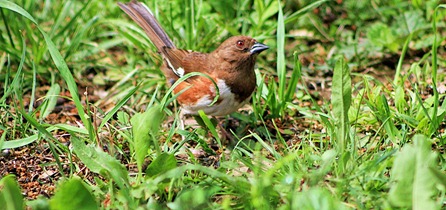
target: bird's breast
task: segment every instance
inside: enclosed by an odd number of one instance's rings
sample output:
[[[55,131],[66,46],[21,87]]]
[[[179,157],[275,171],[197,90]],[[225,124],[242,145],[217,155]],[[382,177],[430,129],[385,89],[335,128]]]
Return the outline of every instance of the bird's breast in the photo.
[[[218,79],[217,78],[216,83],[218,88],[218,92],[214,85],[209,86],[209,91],[202,91],[210,93],[211,94],[205,94],[198,98],[195,102],[181,103],[184,114],[198,114],[198,110],[202,110],[208,115],[217,116],[221,116],[230,114],[236,111],[249,101],[250,97],[246,98],[242,100],[232,91],[230,86],[228,86],[224,80]],[[219,95],[218,99],[213,105],[214,98],[215,95]],[[199,94],[197,91],[195,94]]]

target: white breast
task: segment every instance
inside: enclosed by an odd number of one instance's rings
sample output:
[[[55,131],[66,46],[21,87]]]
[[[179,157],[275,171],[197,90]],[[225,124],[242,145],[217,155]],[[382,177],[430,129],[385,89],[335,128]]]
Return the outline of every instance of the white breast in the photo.
[[[227,115],[236,111],[240,108],[247,102],[251,99],[249,98],[242,102],[238,102],[235,98],[235,95],[231,92],[230,87],[226,85],[226,83],[222,80],[218,80],[216,81],[219,91],[219,97],[220,103],[209,106],[214,99],[209,94],[203,97],[194,105],[183,105],[182,108],[184,114],[197,114],[199,110],[203,110],[207,115],[220,116]],[[216,94],[215,86],[212,86],[211,89],[212,93]]]

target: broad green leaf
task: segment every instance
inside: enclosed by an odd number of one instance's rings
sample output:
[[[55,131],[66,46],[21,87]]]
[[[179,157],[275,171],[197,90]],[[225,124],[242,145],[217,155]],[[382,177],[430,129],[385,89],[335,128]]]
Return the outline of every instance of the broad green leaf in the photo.
[[[0,210],[20,210],[24,209],[24,206],[23,197],[21,193],[20,188],[16,180],[15,181],[15,176],[11,175],[7,175],[0,180]]]
[[[37,199],[33,200],[28,200],[26,203],[27,208],[34,210],[46,210],[50,209],[50,201],[45,197],[38,197]]]
[[[293,198],[293,201],[290,209],[313,210],[331,210],[335,209],[339,210],[344,209],[349,209],[344,205],[343,205],[331,194],[325,189],[319,188],[315,187],[317,188],[312,188],[306,191],[296,193]]]
[[[157,105],[151,107],[143,113],[138,113],[133,116],[130,121],[132,125],[133,137],[132,145],[136,154],[136,160],[138,169],[141,173],[142,169],[142,165],[147,154],[149,149],[150,145],[153,145],[156,151],[160,151],[158,144],[158,138],[157,140],[158,133],[160,126],[163,121],[165,114],[162,109],[161,105]],[[157,153],[160,154],[160,152]]]
[[[344,149],[346,148],[346,144],[348,140],[349,126],[348,110],[349,110],[351,103],[351,91],[351,83],[350,70],[343,58],[340,58],[336,63],[334,70],[333,78],[332,93],[331,97],[333,110],[333,115],[335,119],[336,131],[336,140],[339,147],[337,151],[341,154]]]
[[[204,188],[198,185],[193,187],[190,189],[185,189],[181,191],[176,199],[172,202],[167,204],[168,208],[173,210],[194,209],[212,209],[212,205],[211,201],[213,196],[221,189],[217,186],[212,186]]]
[[[206,126],[212,134],[216,140],[219,146],[222,147],[222,144],[220,138],[214,125],[209,118],[204,112],[203,110],[199,110],[199,112],[198,113],[201,119],[204,124],[205,128]]]
[[[439,206],[436,202],[437,191],[436,184],[443,184],[436,179],[438,175],[431,172],[437,169],[437,154],[431,150],[431,144],[429,139],[422,135],[415,135],[413,138],[414,145],[405,145],[401,151],[396,156],[391,172],[391,188],[389,194],[389,200],[391,204],[397,207],[410,208],[417,210],[434,209],[439,209]]]
[[[167,153],[163,153],[155,159],[153,161],[147,168],[146,171],[146,175],[150,177],[153,177],[166,172],[172,169],[177,167],[177,162],[174,155],[172,154]]]
[[[371,44],[379,47],[383,47],[387,48],[393,52],[397,52],[399,47],[397,43],[396,42],[396,37],[389,27],[383,23],[379,22],[377,23],[376,23],[371,26],[370,27],[367,32],[367,37],[371,43]]]
[[[101,150],[92,145],[87,145],[81,140],[75,137],[72,137],[72,143],[74,152],[77,156],[92,172],[111,177],[121,189],[126,189],[130,186],[129,181],[128,172],[124,166],[117,160]]]
[[[416,31],[421,29],[426,26],[430,26],[429,25],[423,16],[423,13],[419,10],[413,10],[409,11],[405,11],[401,17],[398,21],[403,27],[406,31],[406,35],[416,32]]]
[[[50,209],[64,209],[69,210],[86,209],[90,210],[99,209],[99,205],[88,186],[85,184],[83,182],[80,178],[74,177],[60,185],[56,191],[55,195],[51,198],[50,203]]]

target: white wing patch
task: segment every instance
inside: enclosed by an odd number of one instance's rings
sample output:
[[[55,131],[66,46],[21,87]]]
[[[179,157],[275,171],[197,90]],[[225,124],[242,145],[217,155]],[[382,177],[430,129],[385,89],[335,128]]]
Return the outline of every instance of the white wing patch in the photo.
[[[168,68],[169,68],[179,77],[183,77],[185,72],[183,68],[181,67],[180,67],[177,69],[174,67],[168,58],[164,57],[164,59],[166,62],[168,66]]]
[[[226,83],[222,80],[218,80],[216,81],[219,91],[219,99],[220,103],[209,106],[212,102],[214,98],[211,98],[210,95],[206,95],[198,100],[196,104],[183,104],[182,107],[184,114],[197,114],[199,110],[203,110],[207,115],[220,116],[227,115],[232,113],[236,111],[240,108],[247,102],[248,102],[250,98],[242,102],[236,101],[234,93],[231,92],[230,87],[226,85]],[[215,86],[210,86],[212,93],[216,93]]]
[[[183,77],[185,72],[183,68],[181,67],[180,66],[177,70],[176,74],[180,77]]]

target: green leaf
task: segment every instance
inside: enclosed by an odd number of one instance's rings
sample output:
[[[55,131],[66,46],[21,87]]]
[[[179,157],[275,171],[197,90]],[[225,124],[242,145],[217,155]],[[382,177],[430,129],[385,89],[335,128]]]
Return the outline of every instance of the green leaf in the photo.
[[[279,3],[281,2],[277,1],[272,1],[266,9],[262,12],[261,17],[261,22],[265,22],[267,20],[272,16],[278,12],[280,6]]]
[[[348,141],[349,125],[348,111],[350,107],[351,103],[351,83],[350,70],[342,57],[336,63],[334,70],[331,100],[332,100],[333,114],[337,127],[336,128],[336,139],[338,146],[338,151],[341,155],[346,146],[346,142]]]
[[[405,113],[405,111],[408,106],[408,104],[405,98],[405,94],[404,89],[402,86],[397,86],[394,95],[395,93],[395,105],[399,113]]]
[[[294,61],[294,65],[291,77],[290,78],[287,88],[285,96],[285,102],[291,102],[293,99],[296,91],[296,87],[298,82],[301,78],[301,64],[299,60],[297,52],[295,52],[293,53]]]
[[[279,0],[278,0],[279,4],[278,3],[279,8],[277,24],[277,59],[277,72],[279,80],[279,90],[278,94],[280,101],[284,100],[285,91],[286,73],[285,49],[285,28],[283,12]]]
[[[195,186],[190,189],[185,189],[181,191],[176,199],[171,203],[167,203],[167,207],[172,210],[195,209],[212,209],[212,203],[210,202],[213,196],[221,189],[217,186],[212,186],[204,188],[200,186]]]
[[[396,128],[393,117],[393,113],[392,113],[387,100],[385,96],[381,94],[381,95],[377,96],[375,103],[377,110],[375,114],[379,119],[382,123],[387,134],[392,142],[396,142],[396,141],[401,139],[401,131]]]
[[[327,150],[322,154],[321,159],[321,163],[320,167],[316,170],[312,171],[309,176],[310,180],[309,182],[310,186],[316,185],[326,178],[327,172],[328,174],[331,170],[335,161],[340,161],[335,157],[338,155],[335,150]]]
[[[136,87],[134,88],[133,88],[117,103],[111,111],[107,112],[107,113],[102,120],[101,124],[98,126],[98,130],[100,130],[115,114],[118,110],[122,108],[122,107],[131,97],[136,91],[138,88]],[[118,119],[123,119],[119,117],[122,116],[122,112],[120,115],[118,112]]]
[[[431,51],[432,53],[432,85],[434,101],[433,107],[433,111],[431,116],[432,121],[429,125],[429,136],[431,136],[437,131],[438,127],[440,124],[441,120],[437,118],[437,113],[439,105],[439,94],[437,88],[437,70],[438,72],[437,59],[438,61],[437,55],[438,45],[437,41],[438,37],[437,18],[437,13],[439,9],[446,9],[446,4],[439,4],[435,9],[433,16],[432,26],[435,36],[434,35],[434,40]],[[443,117],[445,116],[444,114]]]
[[[24,206],[23,197],[21,193],[20,188],[13,175],[7,175],[0,180],[0,210],[20,210],[24,209]]]
[[[60,185],[60,186],[50,201],[50,209],[64,209],[68,210],[87,209],[91,210],[95,209],[99,209],[99,205],[95,198],[92,194],[90,189],[85,185],[81,179],[77,177],[74,177]]]
[[[217,130],[214,125],[209,118],[204,112],[203,110],[199,110],[198,113],[201,119],[201,122],[203,122],[204,126],[207,127],[214,137],[220,148],[222,148],[222,144],[219,136]],[[197,122],[199,122],[198,120]]]
[[[160,149],[158,145],[158,141],[157,137],[160,126],[164,119],[165,115],[160,105],[155,105],[157,106],[150,107],[146,112],[142,113],[138,113],[133,116],[130,121],[132,125],[133,137],[132,145],[136,154],[136,160],[139,172],[143,171],[142,170],[142,165],[147,154],[150,146],[152,144],[158,152],[158,154],[161,154]]]
[[[396,42],[396,37],[389,27],[386,24],[379,22],[377,23],[376,23],[371,26],[370,27],[367,32],[367,37],[373,46],[374,45],[380,47],[385,47],[392,51],[393,52],[397,52],[399,47],[397,43]]]
[[[27,208],[34,210],[46,210],[50,209],[50,207],[49,200],[45,197],[38,197],[37,199],[33,200],[28,200],[26,203]]]
[[[33,142],[34,142],[40,138],[42,133],[46,133],[48,134],[53,131],[59,129],[65,130],[65,131],[78,133],[87,135],[89,133],[84,128],[80,128],[72,126],[65,124],[56,124],[56,125],[46,128],[44,132],[40,131],[40,133],[29,136],[25,138],[19,139],[14,140],[4,141],[2,145],[0,143],[0,149],[10,149],[19,147],[24,146]],[[6,135],[6,132],[4,132],[4,135]]]
[[[293,198],[293,202],[291,202],[291,209],[318,210],[347,209],[345,205],[341,204],[332,194],[325,189],[319,188],[311,188],[311,189],[301,192],[295,194]]]
[[[177,162],[174,155],[172,154],[167,153],[163,153],[155,159],[147,168],[145,172],[147,176],[152,177],[153,177],[166,172],[172,169],[177,167]]]
[[[43,105],[42,106],[42,113],[40,117],[40,119],[44,119],[52,112],[56,105],[58,96],[59,96],[60,90],[60,86],[57,84],[53,84],[49,90],[48,91],[45,97],[46,99]]]
[[[40,137],[38,136],[40,135],[36,134],[25,138],[13,140],[8,141],[4,141],[2,145],[0,145],[0,149],[16,148],[19,147],[24,146],[31,143],[35,141]],[[3,133],[6,134],[6,132]]]
[[[430,25],[428,24],[423,16],[423,13],[419,10],[412,10],[410,11],[406,11],[398,21],[400,24],[401,25],[405,26],[405,30],[407,30],[407,34],[413,33],[417,31],[417,30],[424,29],[422,28]]]
[[[287,17],[285,23],[291,23],[296,21],[302,16],[318,7],[324,3],[328,1],[329,0],[321,0],[317,1],[312,1],[312,3],[308,5],[293,13]]]
[[[437,154],[433,152],[432,153],[430,140],[422,135],[415,135],[413,138],[414,145],[405,145],[401,151],[396,156],[391,172],[391,180],[392,182],[389,194],[389,200],[391,204],[397,207],[410,208],[417,210],[432,209],[439,209],[439,205],[435,201],[438,191],[436,187],[437,184],[441,184],[437,178],[438,174],[432,173],[432,169],[437,169]]]
[[[121,189],[126,189],[130,186],[128,178],[128,172],[124,166],[117,160],[101,150],[92,145],[87,145],[81,140],[73,136],[72,139],[72,143],[74,152],[78,157],[92,172],[101,174],[102,175],[109,175],[116,183]]]

